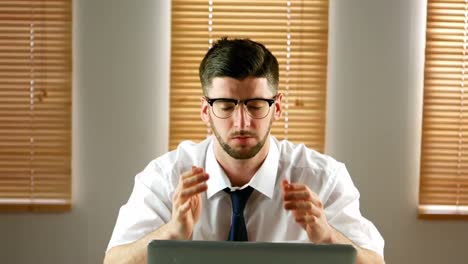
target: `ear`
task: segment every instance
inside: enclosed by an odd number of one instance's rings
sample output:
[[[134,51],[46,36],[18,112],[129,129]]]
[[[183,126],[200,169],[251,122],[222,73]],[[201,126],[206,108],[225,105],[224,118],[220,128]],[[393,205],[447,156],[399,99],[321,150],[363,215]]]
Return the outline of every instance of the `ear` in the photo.
[[[202,121],[209,126],[210,115],[209,112],[209,105],[207,101],[206,101],[204,97],[202,97],[201,102],[201,107],[200,112]]]
[[[281,119],[282,111],[282,100],[283,96],[282,93],[278,93],[276,100],[274,104],[275,104],[275,109],[274,116],[275,120],[279,120]]]

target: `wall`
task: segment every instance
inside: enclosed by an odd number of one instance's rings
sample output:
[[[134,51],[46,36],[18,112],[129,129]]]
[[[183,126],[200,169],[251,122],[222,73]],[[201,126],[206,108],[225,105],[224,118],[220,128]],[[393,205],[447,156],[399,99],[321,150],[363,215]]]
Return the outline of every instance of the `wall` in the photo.
[[[74,65],[73,116],[73,182],[74,208],[70,213],[54,214],[0,214],[0,263],[101,263],[120,205],[126,201],[133,185],[133,176],[139,171],[154,157],[166,152],[168,141],[168,99],[170,35],[170,1],[139,0],[137,5],[134,1],[120,0],[74,0]]]
[[[361,205],[363,213],[376,223],[386,241],[385,255],[388,263],[465,263],[468,240],[468,223],[458,221],[423,221],[417,219],[417,195],[419,170],[420,140],[425,34],[426,0],[350,0],[344,1],[332,0],[330,11],[330,33],[327,138],[327,152],[346,163],[355,183],[361,191]]]
[[[5,263],[101,263],[120,205],[126,201],[131,190],[134,175],[145,167],[148,161],[167,150],[170,16],[169,0],[158,1],[146,0],[133,1],[121,0],[74,0],[74,37],[73,172],[75,205],[71,213],[55,214],[0,214],[0,259]],[[362,196],[362,212],[377,224],[387,243],[385,251],[387,263],[466,263],[464,251],[468,242],[468,226],[466,222],[435,221],[421,221],[416,218],[423,60],[425,12],[425,0],[331,0],[330,13],[330,33],[327,138],[327,152],[345,162]]]

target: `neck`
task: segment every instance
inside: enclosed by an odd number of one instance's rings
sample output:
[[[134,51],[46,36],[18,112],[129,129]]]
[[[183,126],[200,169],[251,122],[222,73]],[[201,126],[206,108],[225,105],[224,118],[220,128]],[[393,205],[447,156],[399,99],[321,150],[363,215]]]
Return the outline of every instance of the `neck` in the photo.
[[[230,181],[233,186],[242,186],[249,182],[255,174],[260,167],[267,156],[268,155],[270,143],[269,138],[267,138],[265,143],[261,150],[253,157],[249,159],[235,159],[225,152],[216,140],[215,147],[214,151],[216,159],[226,174]]]

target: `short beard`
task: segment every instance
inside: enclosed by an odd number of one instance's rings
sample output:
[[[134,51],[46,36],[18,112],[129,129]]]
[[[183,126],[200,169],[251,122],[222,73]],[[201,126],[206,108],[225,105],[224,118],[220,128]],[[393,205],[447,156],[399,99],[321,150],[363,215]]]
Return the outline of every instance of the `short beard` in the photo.
[[[263,138],[254,146],[246,153],[241,153],[230,146],[224,141],[216,129],[210,116],[210,123],[211,129],[213,132],[219,143],[225,152],[230,156],[235,159],[243,160],[252,158],[253,157],[258,154],[258,153],[263,147],[266,141],[271,130],[271,128],[273,121],[273,115],[270,120],[269,126],[267,131]],[[241,131],[239,134],[243,134]]]

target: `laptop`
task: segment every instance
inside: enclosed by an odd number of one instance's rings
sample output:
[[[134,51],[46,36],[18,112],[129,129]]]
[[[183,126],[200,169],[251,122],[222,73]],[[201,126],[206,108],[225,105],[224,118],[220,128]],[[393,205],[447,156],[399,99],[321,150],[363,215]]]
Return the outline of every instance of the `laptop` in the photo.
[[[315,263],[324,264],[356,264],[356,249],[350,245],[319,245],[304,243],[277,243],[255,242],[208,241],[188,241],[154,240],[148,244],[148,264],[193,264],[197,263],[206,264],[260,264],[264,263],[273,264]]]

